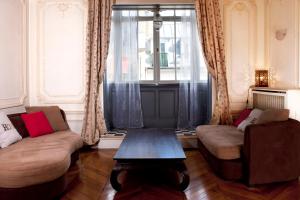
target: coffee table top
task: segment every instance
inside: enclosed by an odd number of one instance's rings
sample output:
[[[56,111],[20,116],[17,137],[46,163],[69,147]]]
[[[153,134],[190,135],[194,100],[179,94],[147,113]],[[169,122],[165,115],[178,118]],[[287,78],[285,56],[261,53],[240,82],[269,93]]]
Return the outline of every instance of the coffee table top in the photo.
[[[128,131],[121,145],[114,158],[114,160],[120,161],[129,160],[182,160],[186,159],[186,157],[180,142],[178,141],[174,130],[162,129],[133,129]]]

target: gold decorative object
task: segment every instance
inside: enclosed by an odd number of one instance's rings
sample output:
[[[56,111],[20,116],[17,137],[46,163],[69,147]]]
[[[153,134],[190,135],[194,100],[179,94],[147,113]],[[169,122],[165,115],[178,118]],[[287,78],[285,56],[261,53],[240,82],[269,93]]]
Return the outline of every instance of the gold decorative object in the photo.
[[[258,87],[268,87],[269,75],[268,70],[256,70],[255,73],[255,86]]]

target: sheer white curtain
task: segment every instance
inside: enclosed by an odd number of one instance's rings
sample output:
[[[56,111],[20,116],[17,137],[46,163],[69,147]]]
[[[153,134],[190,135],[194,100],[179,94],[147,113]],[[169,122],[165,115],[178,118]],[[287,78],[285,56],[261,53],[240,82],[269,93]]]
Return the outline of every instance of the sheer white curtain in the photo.
[[[196,17],[194,11],[187,10],[185,11],[181,11],[182,13],[181,21],[176,28],[177,32],[177,37],[180,43],[180,61],[177,61],[178,73],[178,78],[180,82],[179,89],[179,98],[178,121],[177,128],[192,128],[200,124],[206,123],[208,111],[208,100],[207,100],[209,93],[208,89],[209,87],[207,70],[201,47],[197,29]]]
[[[107,63],[107,74],[106,81],[107,91],[110,91],[111,98],[112,126],[115,128],[139,128],[143,127],[143,122],[141,104],[141,100],[139,80],[138,50],[138,26],[137,11],[113,11],[112,26],[109,55]]]

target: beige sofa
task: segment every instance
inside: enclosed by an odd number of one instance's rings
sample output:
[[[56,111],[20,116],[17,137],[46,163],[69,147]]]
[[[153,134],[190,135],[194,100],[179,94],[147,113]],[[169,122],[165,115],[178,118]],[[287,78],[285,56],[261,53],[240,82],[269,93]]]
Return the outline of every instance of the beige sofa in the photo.
[[[75,163],[78,158],[78,150],[83,146],[83,142],[79,134],[77,134],[68,129],[63,131],[57,131],[51,134],[34,138],[26,137],[27,134],[19,114],[15,114],[9,116],[14,125],[23,137],[22,140],[6,148],[0,150],[0,199],[52,199],[57,197],[66,189],[67,185],[66,180],[64,176],[71,165]],[[66,119],[63,111],[60,111],[61,115],[66,123]]]

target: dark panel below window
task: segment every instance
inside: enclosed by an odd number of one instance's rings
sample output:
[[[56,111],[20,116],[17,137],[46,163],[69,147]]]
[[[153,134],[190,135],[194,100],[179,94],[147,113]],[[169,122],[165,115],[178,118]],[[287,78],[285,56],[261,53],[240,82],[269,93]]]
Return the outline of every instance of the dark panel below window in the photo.
[[[178,98],[179,84],[165,84],[161,85],[141,84],[140,86],[144,127],[147,128],[177,128],[178,108]],[[204,84],[199,87],[199,92],[202,110],[202,113],[199,113],[199,122],[203,124],[207,123],[210,116],[211,108],[210,110],[211,105],[210,90],[207,86],[207,84]],[[112,102],[113,94],[114,92],[112,88],[111,91],[105,91],[105,117],[107,122],[108,128],[112,129],[114,128],[112,123],[111,114],[111,107],[110,102]]]

